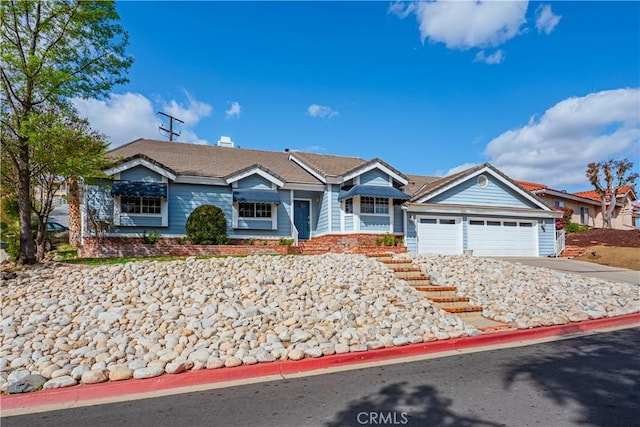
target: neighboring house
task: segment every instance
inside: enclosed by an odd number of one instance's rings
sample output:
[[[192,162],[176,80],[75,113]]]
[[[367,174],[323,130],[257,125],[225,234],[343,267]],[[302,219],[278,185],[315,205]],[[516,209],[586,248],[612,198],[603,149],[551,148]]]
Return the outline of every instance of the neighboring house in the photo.
[[[592,227],[601,228],[603,225],[600,195],[594,190],[570,193],[550,188],[543,184],[521,181],[515,181],[518,185],[534,194],[544,201],[548,206],[560,209],[567,207],[573,210],[571,222]],[[635,214],[633,204],[638,201],[632,185],[628,185],[623,187],[617,196],[617,201],[612,220],[612,229],[627,229],[634,228],[635,217],[640,216],[640,212]],[[610,200],[607,196],[607,205]]]
[[[459,253],[472,248],[477,255],[522,255],[541,256],[554,255],[555,232],[553,219],[561,215],[521,188],[491,165],[485,164],[445,178],[405,175],[380,159],[365,160],[360,158],[288,151],[278,152],[235,148],[228,140],[222,139],[218,146],[200,145],[139,139],[108,152],[116,165],[104,172],[111,177],[108,192],[103,191],[107,211],[113,213],[109,236],[135,237],[144,231],[156,230],[165,237],[183,237],[188,216],[199,205],[210,204],[220,207],[228,220],[228,236],[233,239],[268,239],[291,238],[303,240],[335,235],[352,235],[357,236],[389,233],[403,237],[409,250],[416,252]]]
[[[626,185],[621,188],[616,196],[616,206],[611,219],[611,226],[615,229],[631,229],[637,226],[634,217],[634,203],[638,201],[637,195],[632,185]],[[597,202],[598,206],[596,214],[596,227],[602,227],[603,223],[600,194],[593,190],[579,192],[573,193],[574,195],[592,200]],[[607,206],[611,203],[609,195],[605,194]]]
[[[557,209],[571,208],[572,212],[571,222],[591,227],[598,227],[597,220],[600,210],[600,202],[589,198],[583,197],[560,190],[550,188],[543,184],[521,181],[514,181],[523,188],[531,192],[537,196],[542,200],[550,207]],[[599,227],[603,224],[600,222]]]

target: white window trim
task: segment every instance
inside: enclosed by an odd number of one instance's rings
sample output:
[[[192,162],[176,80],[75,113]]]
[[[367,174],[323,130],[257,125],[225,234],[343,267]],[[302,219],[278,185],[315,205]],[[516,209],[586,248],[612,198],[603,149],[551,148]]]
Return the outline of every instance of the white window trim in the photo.
[[[391,216],[392,203],[391,199],[387,199],[391,202],[387,205],[389,209],[388,213],[361,213],[361,215],[372,216],[388,217]],[[375,199],[383,199],[385,198],[378,197],[364,196],[366,197],[370,197],[374,199],[374,212],[375,210],[375,205],[376,207]],[[361,202],[361,197],[363,196],[359,196],[359,205]]]
[[[248,229],[255,229],[251,227],[240,227],[238,223],[240,220],[249,221],[256,221],[271,222],[271,230],[277,230],[278,205],[274,203],[271,203],[271,217],[268,218],[244,217],[239,216],[239,202],[234,202],[232,206],[232,229],[239,229],[243,230]],[[261,202],[246,202],[255,204]]]

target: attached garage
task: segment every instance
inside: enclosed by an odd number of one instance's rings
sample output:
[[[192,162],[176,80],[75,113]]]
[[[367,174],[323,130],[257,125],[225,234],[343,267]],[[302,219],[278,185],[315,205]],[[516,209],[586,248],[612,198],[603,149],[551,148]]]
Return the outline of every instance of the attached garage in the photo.
[[[448,255],[461,254],[463,246],[462,235],[462,223],[461,218],[443,217],[420,217],[417,225],[418,231],[418,253],[430,253]]]
[[[506,218],[502,219],[496,218],[489,219],[479,218],[469,218],[467,226],[467,248],[473,250],[473,255],[484,256],[538,256],[538,242],[537,221],[512,218]]]
[[[489,164],[482,164],[442,178],[424,182],[403,207],[405,218],[405,243],[409,252],[454,255],[463,254],[465,250],[472,251],[473,256],[555,256],[563,244],[564,233],[556,233],[554,219],[561,217],[563,213],[548,206],[534,195],[518,185],[506,175]]]

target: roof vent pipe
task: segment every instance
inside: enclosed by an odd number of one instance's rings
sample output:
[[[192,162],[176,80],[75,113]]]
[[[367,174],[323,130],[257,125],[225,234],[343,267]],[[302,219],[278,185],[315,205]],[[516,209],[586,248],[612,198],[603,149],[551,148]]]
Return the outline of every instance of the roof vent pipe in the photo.
[[[217,143],[217,146],[222,147],[234,148],[235,144],[231,139],[230,137],[226,136],[221,136]]]

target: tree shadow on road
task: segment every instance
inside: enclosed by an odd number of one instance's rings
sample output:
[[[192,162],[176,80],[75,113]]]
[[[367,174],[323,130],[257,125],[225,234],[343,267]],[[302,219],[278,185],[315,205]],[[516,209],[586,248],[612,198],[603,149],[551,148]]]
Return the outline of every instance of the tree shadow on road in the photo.
[[[382,387],[379,392],[348,403],[348,407],[335,415],[334,419],[327,423],[326,427],[361,427],[365,425],[437,426],[476,427],[491,427],[504,425],[458,414],[451,410],[452,400],[440,396],[434,387],[427,385],[411,387],[405,382],[401,382]]]
[[[523,381],[532,382],[544,396],[563,406],[578,404],[581,409],[580,416],[575,423],[599,426],[619,426],[637,425],[640,408],[640,355],[638,351],[637,332],[630,329],[610,334],[600,334],[578,340],[566,340],[557,343],[557,353],[550,355],[537,355],[523,358],[508,367],[504,380],[505,388],[517,387],[516,383]]]

